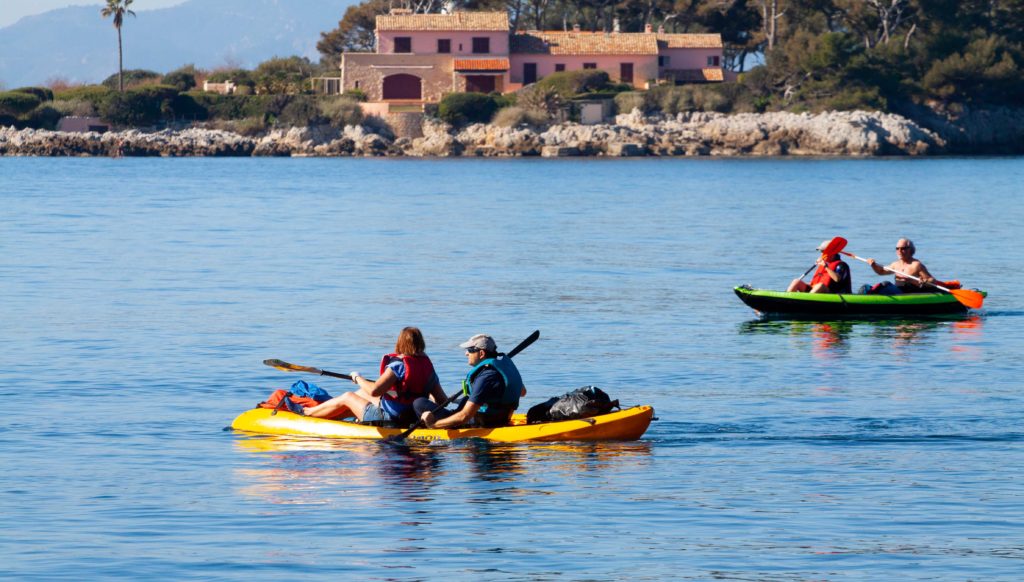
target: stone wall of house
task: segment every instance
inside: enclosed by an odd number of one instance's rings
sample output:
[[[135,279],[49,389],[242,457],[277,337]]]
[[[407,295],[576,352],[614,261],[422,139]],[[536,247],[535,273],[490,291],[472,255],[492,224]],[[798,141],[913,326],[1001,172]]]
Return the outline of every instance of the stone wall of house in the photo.
[[[426,101],[439,101],[443,94],[454,91],[453,81],[452,58],[448,55],[376,54],[371,53],[346,53],[343,57],[343,91],[358,89],[364,92],[370,101],[383,101],[383,83],[385,77],[397,74],[409,74],[420,78],[422,82],[422,99]]]
[[[422,127],[424,118],[423,112],[389,112],[385,117],[386,121],[391,128],[396,138],[407,138],[411,139],[420,138],[424,136]]]

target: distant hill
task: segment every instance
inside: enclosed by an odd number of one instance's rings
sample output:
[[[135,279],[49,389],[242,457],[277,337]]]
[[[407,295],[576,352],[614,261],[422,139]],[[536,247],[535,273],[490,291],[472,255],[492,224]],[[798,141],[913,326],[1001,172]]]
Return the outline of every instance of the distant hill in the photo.
[[[315,47],[321,33],[335,28],[348,6],[357,0],[190,0],[181,5],[157,10],[136,10],[137,18],[126,17],[123,29],[125,69],[148,69],[164,73],[190,63],[209,69],[228,64],[249,68],[274,56],[301,55],[318,62],[320,56]],[[74,6],[24,18],[12,25],[0,29],[0,86],[7,88],[41,84],[58,77],[75,82],[96,83],[117,72],[117,36],[111,20],[102,18],[98,4],[94,6]]]

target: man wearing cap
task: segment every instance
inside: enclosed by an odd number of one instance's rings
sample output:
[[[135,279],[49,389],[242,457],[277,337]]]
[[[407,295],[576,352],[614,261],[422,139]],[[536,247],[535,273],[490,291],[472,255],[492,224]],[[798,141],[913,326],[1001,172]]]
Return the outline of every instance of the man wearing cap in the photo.
[[[426,398],[420,398],[413,404],[427,428],[452,428],[466,426],[490,427],[507,425],[521,398],[527,393],[522,379],[511,358],[499,353],[492,337],[484,334],[477,334],[458,346],[464,348],[470,370],[463,382],[463,401],[454,412],[444,409],[433,411],[435,404]]]
[[[810,283],[806,283],[800,278],[794,280],[786,291],[793,292],[830,293],[839,293],[848,294],[852,292],[852,286],[849,267],[837,254],[826,256],[822,254],[817,261],[818,268],[815,272]],[[815,249],[822,252],[831,241],[825,240]]]

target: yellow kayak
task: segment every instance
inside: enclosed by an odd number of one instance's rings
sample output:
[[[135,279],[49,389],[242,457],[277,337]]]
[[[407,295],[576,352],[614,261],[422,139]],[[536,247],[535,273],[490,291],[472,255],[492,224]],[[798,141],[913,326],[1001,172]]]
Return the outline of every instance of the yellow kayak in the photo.
[[[408,438],[422,440],[451,440],[465,438],[477,438],[503,442],[636,440],[643,435],[653,418],[654,410],[649,406],[637,406],[589,418],[526,425],[525,415],[519,414],[513,416],[512,425],[492,428],[431,429],[424,428],[413,431]],[[241,413],[231,424],[233,429],[253,433],[345,439],[383,439],[401,434],[404,429],[379,427],[343,421],[308,417],[281,410],[275,416],[272,409],[257,408]]]

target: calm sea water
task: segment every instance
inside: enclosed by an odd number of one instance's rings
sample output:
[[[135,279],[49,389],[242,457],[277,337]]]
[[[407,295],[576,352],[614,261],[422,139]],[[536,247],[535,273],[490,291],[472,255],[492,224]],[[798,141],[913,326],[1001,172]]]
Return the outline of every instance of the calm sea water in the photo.
[[[1017,580],[1024,570],[1024,279],[1015,255],[1024,222],[1024,159],[834,160],[452,161],[275,159],[0,159],[0,394],[9,409],[0,424],[0,577],[15,579],[530,579]],[[466,366],[457,344],[473,333],[490,332],[506,350],[537,328],[543,337],[516,359],[530,389],[525,406],[590,383],[628,404],[652,403],[659,417],[642,440],[630,443],[505,445],[470,441],[407,446],[251,437],[225,429],[235,415],[298,378],[260,365],[271,357],[332,370],[371,373],[403,325],[420,325],[446,388],[454,390]],[[761,321],[731,294],[734,284],[780,289],[814,262],[816,244],[838,234],[860,255],[892,261],[897,237],[910,236],[934,274],[989,291],[985,309],[970,317],[908,321]],[[852,264],[855,285],[881,280],[861,264]],[[351,385],[304,376],[337,394]]]

